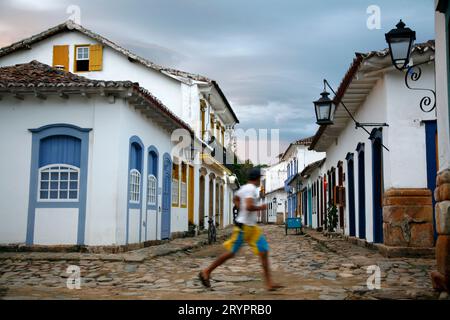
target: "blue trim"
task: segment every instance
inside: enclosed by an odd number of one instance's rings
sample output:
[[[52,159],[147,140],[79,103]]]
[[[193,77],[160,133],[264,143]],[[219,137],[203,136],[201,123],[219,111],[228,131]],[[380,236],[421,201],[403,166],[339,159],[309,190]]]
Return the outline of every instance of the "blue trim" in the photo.
[[[87,190],[88,164],[89,142],[89,132],[93,129],[83,129],[73,125],[67,124],[54,124],[35,129],[28,129],[32,134],[32,140],[31,161],[30,176],[29,199],[27,224],[26,245],[34,245],[35,218],[36,212],[36,208],[79,208],[77,239],[77,245],[84,245],[85,239],[86,206]],[[78,202],[38,202],[37,198],[39,163],[39,153],[41,140],[54,135],[63,135],[72,136],[81,140],[80,168],[80,185],[79,198]]]
[[[61,124],[54,124],[43,126],[39,128],[35,129],[29,129],[30,132],[35,133],[39,133],[46,130],[58,127],[59,128],[63,128],[75,130],[81,132],[89,132],[93,130],[89,128],[82,128],[75,125],[69,124],[59,123]]]
[[[365,160],[364,143],[359,143],[357,147],[358,157],[358,215],[359,219],[358,223],[359,229],[359,239],[366,239],[366,221],[365,216],[366,212],[365,185]]]
[[[147,176],[151,174],[152,174],[156,177],[157,181],[157,190],[158,192],[159,184],[159,153],[156,147],[154,146],[150,146],[147,150]],[[158,206],[158,193],[157,191],[156,204],[154,205],[148,205],[147,203],[147,209],[150,210],[156,210]],[[155,168],[153,168],[153,164],[151,163],[152,157],[150,157],[150,153],[154,153],[156,157],[155,164]]]
[[[147,210],[156,210],[156,215],[158,215],[158,209],[157,211],[159,199],[158,193],[159,187],[159,153],[156,147],[152,145],[147,150],[147,178],[152,173],[156,178],[157,183],[156,188],[156,201],[155,205],[149,205],[146,198],[145,202]],[[148,222],[148,212],[145,212],[146,230],[145,235],[145,239],[147,242],[147,231],[149,227]],[[153,157],[151,154],[155,154],[154,164],[153,161]],[[158,223],[158,219],[156,219],[156,223]],[[146,194],[147,198],[149,196]],[[148,185],[148,179],[147,182]]]
[[[355,177],[354,166],[354,153],[348,153],[346,157],[347,162],[348,180],[348,184],[349,206],[349,235],[353,237],[356,235],[355,210],[355,182],[354,175]]]
[[[161,226],[161,239],[166,239],[170,238],[171,224],[171,211],[172,205],[171,201],[172,189],[172,161],[171,157],[167,152],[163,156],[163,166],[162,187],[163,191],[162,198]]]
[[[435,212],[435,208],[436,200],[434,196],[434,191],[436,188],[436,181],[438,168],[437,167],[436,151],[437,149],[436,141],[437,127],[437,123],[436,119],[431,121],[424,121],[425,125],[426,137],[426,150],[427,172],[427,186],[431,191],[433,195],[432,197],[433,211],[434,240],[437,241],[437,233]]]
[[[128,176],[127,181],[128,181],[127,190],[127,209],[126,232],[126,244],[129,244],[129,221],[130,209],[140,209],[139,218],[140,216],[139,223],[139,242],[141,242],[142,237],[142,204],[144,192],[143,191],[143,181],[144,177],[142,164],[144,163],[144,145],[141,139],[137,136],[132,136],[129,140],[129,158],[127,176]],[[132,168],[132,146],[134,143],[139,145],[141,149],[141,155],[140,161],[141,167],[137,168],[141,175],[140,184],[140,191],[141,189],[139,203],[135,204],[130,202],[130,171],[134,168]]]
[[[383,215],[382,198],[384,190],[383,181],[383,150],[382,145],[383,141],[382,134],[382,129],[376,128],[373,129],[371,134],[372,146],[372,192],[373,196],[372,199],[373,221],[373,233],[374,243],[383,243]]]

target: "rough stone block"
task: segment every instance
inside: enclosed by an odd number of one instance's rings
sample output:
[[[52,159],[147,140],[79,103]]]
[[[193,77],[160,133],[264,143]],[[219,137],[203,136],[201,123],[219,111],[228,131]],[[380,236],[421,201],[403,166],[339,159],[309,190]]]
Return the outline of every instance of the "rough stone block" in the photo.
[[[392,246],[426,248],[433,247],[434,242],[433,235],[433,219],[432,194],[430,190],[418,188],[420,189],[391,189],[386,192],[384,197],[383,218],[384,244]]]
[[[446,183],[450,183],[450,170],[445,170],[438,174],[436,182],[437,184],[437,186],[439,186]]]
[[[436,245],[436,252],[437,266],[438,272],[445,276],[446,278],[450,277],[450,236],[448,235],[439,235],[438,238]]]
[[[435,209],[436,223],[437,233],[443,235],[450,235],[450,201],[444,201],[436,204]]]
[[[411,223],[410,236],[409,246],[413,247],[428,248],[433,247],[434,243],[433,229],[433,225],[430,223],[416,223],[412,224]]]
[[[383,223],[384,244],[388,246],[402,246],[407,242],[405,238],[402,230],[401,227],[395,226],[391,224],[387,223]]]
[[[443,201],[450,200],[450,183],[444,183],[446,184],[442,184],[436,188],[435,193],[435,198],[437,202]]]

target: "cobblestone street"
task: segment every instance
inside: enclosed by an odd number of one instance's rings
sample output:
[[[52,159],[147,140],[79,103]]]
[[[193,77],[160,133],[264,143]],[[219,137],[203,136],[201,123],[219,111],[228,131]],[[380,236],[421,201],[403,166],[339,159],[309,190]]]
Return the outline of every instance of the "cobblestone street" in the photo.
[[[428,299],[446,298],[432,290],[429,273],[435,268],[435,259],[385,258],[375,251],[356,246],[342,240],[321,244],[308,235],[285,235],[283,226],[263,226],[264,231],[268,239],[271,250],[270,256],[274,279],[286,287],[280,291],[268,293],[264,289],[260,263],[246,245],[237,257],[215,271],[212,277],[212,290],[204,289],[197,278],[198,271],[207,265],[223,250],[221,244],[181,250],[163,255],[153,256],[149,253],[159,249],[154,247],[142,249],[135,253],[130,254],[137,259],[125,259],[121,261],[105,257],[99,260],[96,254],[84,254],[82,259],[77,261],[67,261],[68,254],[54,253],[49,261],[49,255],[44,253],[0,253],[0,298],[5,299],[199,299],[203,300],[214,299]],[[66,270],[69,265],[80,265],[82,282],[80,290],[71,290],[66,287],[68,274]],[[368,290],[366,283],[368,276],[366,268],[371,265],[378,265],[381,270],[381,290]],[[175,240],[179,243],[193,241],[188,238]]]

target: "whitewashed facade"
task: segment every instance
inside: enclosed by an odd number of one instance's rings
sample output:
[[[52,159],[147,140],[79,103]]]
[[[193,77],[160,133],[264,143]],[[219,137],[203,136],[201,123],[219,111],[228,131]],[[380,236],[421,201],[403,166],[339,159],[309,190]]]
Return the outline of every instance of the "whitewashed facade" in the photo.
[[[287,178],[285,181],[285,192],[287,192],[287,216],[291,218],[294,217],[299,217],[302,213],[301,209],[299,206],[301,203],[300,194],[302,187],[300,183],[300,173],[310,164],[323,159],[327,155],[323,152],[318,152],[314,150],[310,150],[309,147],[312,141],[312,137],[308,138],[302,139],[290,144],[281,159],[287,163]]]
[[[287,163],[281,160],[280,162],[262,170],[263,178],[262,183],[264,186],[264,202],[268,205],[263,221],[269,223],[281,223],[285,221],[287,196],[284,187],[284,183],[287,177]]]
[[[155,145],[159,154],[157,169],[162,170],[162,155],[168,152],[173,163],[172,184],[178,183],[179,187],[172,190],[172,199],[177,195],[179,201],[171,201],[170,216],[170,234],[187,231],[190,223],[207,227],[206,216],[214,216],[217,223],[223,228],[232,222],[233,177],[228,169],[222,164],[221,160],[201,153],[201,146],[208,143],[212,136],[216,136],[216,141],[219,146],[228,146],[232,142],[234,126],[239,122],[217,83],[205,77],[159,66],[136,55],[108,40],[68,20],[68,22],[7,47],[0,49],[0,67],[28,63],[33,60],[68,71],[93,80],[131,81],[146,89],[162,103],[175,118],[182,119],[193,131],[196,141],[196,157],[181,160],[177,166],[178,156],[171,154],[172,146],[170,136],[163,136],[151,129],[152,115],[146,114],[141,118],[134,116],[142,111],[139,106],[134,106],[134,110],[118,109],[117,120],[105,110],[105,136],[110,129],[112,138],[118,134],[112,124],[119,120],[124,135],[136,136],[142,141],[146,152],[148,147]],[[138,215],[138,209],[130,209],[131,215],[129,224],[137,229],[131,232],[128,241],[124,241],[123,231],[113,226],[128,209],[123,203],[121,198],[127,196],[118,190],[110,197],[105,194],[101,198],[117,205],[118,218],[114,222],[99,215],[93,225],[102,225],[105,231],[93,233],[91,241],[86,238],[86,244],[93,245],[135,243],[167,237],[161,234],[160,219],[156,213],[162,211],[159,205],[153,209]],[[87,110],[90,105],[100,110],[101,104],[94,103],[94,98],[86,100],[80,99],[79,106],[74,105],[72,109],[77,111],[64,113],[65,118],[59,118],[59,122],[95,129],[94,123],[84,123],[89,120],[102,121],[93,116],[97,113]],[[5,226],[0,243],[23,243],[23,220],[17,212],[11,219],[20,225],[20,232]],[[50,99],[39,101],[43,108],[51,108],[41,114],[37,110],[33,118],[35,125],[26,128],[36,128],[54,123]],[[31,102],[14,99],[10,100],[2,99],[0,105],[12,108]],[[2,216],[17,209],[18,204],[9,204],[9,201],[1,201],[2,205],[0,212]],[[89,180],[97,175],[96,170],[100,170],[104,163],[100,162],[90,170]],[[107,186],[114,189],[115,184],[126,183],[123,177]],[[19,190],[26,190],[29,182],[16,186]],[[156,187],[160,198],[162,187],[160,179]],[[110,162],[117,164],[121,161],[111,155]],[[127,104],[126,96],[122,102],[116,100],[115,105]],[[29,146],[30,137],[21,136],[28,141],[21,144]],[[28,205],[26,200],[20,204],[22,210]],[[92,199],[94,207],[102,203]],[[15,118],[14,113],[8,115],[10,121]],[[64,241],[64,243],[72,242],[74,236]],[[57,244],[51,239],[42,242]],[[88,48],[86,54],[78,48]],[[87,218],[86,231],[91,225]],[[2,145],[10,143],[1,138]],[[5,183],[1,189],[9,189]],[[83,59],[90,60],[85,65]],[[146,178],[143,187],[147,187]],[[86,71],[79,71],[88,66]],[[14,121],[7,125],[15,125]],[[27,198],[24,191],[22,197]],[[142,231],[145,224],[146,232]],[[0,112],[6,112],[3,107]],[[2,196],[8,198],[5,192]],[[9,161],[2,157],[2,161]]]
[[[337,91],[336,101],[343,101],[357,120],[362,123],[374,123],[379,124],[368,128],[370,135],[360,128],[355,129],[355,124],[341,105],[337,107],[333,125],[321,126],[312,143],[311,149],[327,153],[326,162],[308,177],[304,179],[306,183],[318,186],[316,190],[312,189],[313,196],[309,195],[308,204],[317,202],[324,208],[319,212],[324,218],[330,201],[337,205],[339,213],[339,222],[338,229],[348,235],[358,237],[369,242],[382,243],[392,246],[417,247],[433,247],[433,233],[431,184],[435,183],[436,139],[436,115],[434,111],[427,113],[422,111],[419,106],[422,98],[431,93],[431,106],[434,102],[432,92],[416,91],[408,89],[405,84],[405,74],[392,67],[389,52],[386,50],[357,56]],[[420,80],[416,82],[407,79],[410,86],[416,88],[434,89],[434,41],[415,46],[412,56],[414,63],[422,63]],[[307,224],[316,228],[315,218]],[[404,210],[401,215],[394,210]],[[403,202],[409,200],[409,207]],[[417,209],[421,214],[411,212]]]

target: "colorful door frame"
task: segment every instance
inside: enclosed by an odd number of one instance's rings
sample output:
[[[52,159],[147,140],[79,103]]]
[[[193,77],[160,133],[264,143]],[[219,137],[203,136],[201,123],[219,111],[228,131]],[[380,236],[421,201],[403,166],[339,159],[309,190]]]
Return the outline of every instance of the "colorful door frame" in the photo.
[[[89,139],[89,134],[92,129],[82,128],[69,124],[53,124],[34,129],[28,129],[32,134],[31,162],[28,211],[26,241],[27,245],[34,245],[35,222],[36,208],[78,208],[77,245],[84,245],[85,243],[87,185],[88,169]],[[80,157],[79,198],[78,202],[38,202],[38,198],[37,193],[38,189],[40,146],[42,140],[49,137],[58,135],[73,137],[79,139],[81,143]]]
[[[429,121],[423,121],[425,125],[426,137],[426,150],[427,172],[427,188],[430,189],[433,195],[432,197],[433,209],[433,218],[434,238],[435,242],[437,239],[436,221],[435,212],[434,214],[436,202],[434,195],[434,191],[436,188],[436,184],[437,174],[439,166],[438,148],[437,131],[437,120],[431,120]]]
[[[125,242],[128,246],[129,242],[130,220],[130,209],[135,209],[139,210],[138,242],[141,242],[142,238],[142,229],[141,225],[143,220],[142,219],[142,201],[144,193],[143,190],[143,184],[144,172],[143,168],[144,162],[144,144],[140,138],[136,136],[132,136],[129,140],[129,150],[128,173],[127,200],[127,209],[126,232],[126,238]],[[132,169],[139,169],[140,177],[140,186],[139,203],[132,203],[130,200],[130,181],[131,175],[130,173]],[[135,147],[140,148],[138,153],[134,156],[133,149]]]
[[[358,154],[358,228],[359,226],[358,234],[360,239],[366,239],[366,220],[365,213],[366,215],[365,182],[365,150],[364,152],[365,147],[364,143],[359,143],[356,150]]]
[[[373,228],[374,243],[383,243],[383,198],[384,190],[383,167],[383,141],[382,128],[376,128],[372,130],[370,138],[372,142],[372,190]]]
[[[349,235],[353,237],[356,235],[356,224],[355,219],[356,221],[355,212],[355,190],[354,167],[354,153],[348,153],[346,157],[347,162],[348,182],[348,197],[349,201],[348,205],[349,213]]]
[[[146,226],[145,241],[148,241],[148,233],[150,227],[148,221],[148,210],[154,211],[156,216],[155,230],[156,240],[158,237],[158,205],[159,201],[158,197],[159,181],[159,154],[158,149],[154,146],[150,146],[147,150],[147,177],[153,175],[156,179],[156,204],[150,204],[146,201],[147,212],[146,213]],[[148,184],[148,179],[147,182]]]

